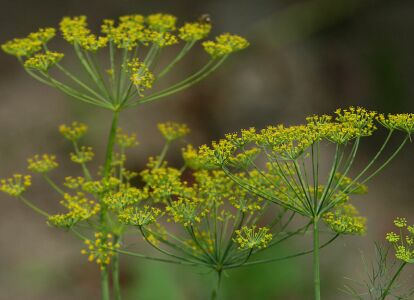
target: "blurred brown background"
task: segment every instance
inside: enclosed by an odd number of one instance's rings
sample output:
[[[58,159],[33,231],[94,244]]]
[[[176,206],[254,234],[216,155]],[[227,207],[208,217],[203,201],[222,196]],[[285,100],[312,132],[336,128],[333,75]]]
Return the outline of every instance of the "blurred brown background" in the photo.
[[[32,32],[39,27],[56,26],[62,16],[86,14],[92,27],[97,29],[102,18],[116,18],[122,14],[164,12],[176,14],[182,21],[195,19],[202,14],[210,13],[216,33],[227,31],[245,36],[252,44],[247,50],[233,56],[215,74],[189,90],[161,102],[124,112],[121,123],[124,129],[137,132],[141,145],[130,154],[129,166],[138,170],[145,164],[148,155],[157,155],[163,143],[156,130],[156,123],[169,120],[188,123],[193,129],[188,141],[197,144],[207,142],[237,129],[252,126],[258,127],[283,122],[290,124],[300,122],[309,114],[332,112],[335,108],[356,105],[387,112],[412,112],[414,91],[414,1],[333,0],[210,0],[198,1],[190,0],[154,1],[120,0],[59,1],[0,0],[0,42]],[[0,194],[0,300],[75,299],[99,299],[98,269],[79,254],[81,244],[73,236],[46,226],[44,220],[13,199]],[[56,177],[61,178],[76,171],[65,156],[71,150],[57,132],[57,125],[77,119],[90,125],[88,141],[97,151],[96,163],[101,160],[109,121],[109,113],[73,101],[60,93],[31,79],[13,57],[0,52],[0,177],[25,170],[27,157],[41,152],[56,153],[60,157],[61,168]],[[369,231],[365,237],[345,237],[322,253],[323,299],[350,299],[339,290],[347,281],[344,277],[364,278],[361,251],[369,258],[374,250],[373,241],[382,241],[395,216],[407,216],[414,223],[413,200],[413,145],[409,144],[385,172],[369,183],[370,193],[357,201],[357,205],[369,219]],[[303,257],[295,260],[232,271],[224,280],[223,299],[311,299],[311,278],[310,257]],[[201,271],[127,258],[123,258],[125,299],[158,300],[206,299],[210,278]],[[30,197],[46,210],[56,211],[59,200],[36,178]],[[174,74],[187,74],[206,57],[199,48],[198,53],[177,68]],[[379,145],[380,137],[364,143],[359,160],[365,163]],[[272,250],[277,255],[289,253],[308,246],[298,243]],[[180,156],[177,150],[168,159],[176,162]]]

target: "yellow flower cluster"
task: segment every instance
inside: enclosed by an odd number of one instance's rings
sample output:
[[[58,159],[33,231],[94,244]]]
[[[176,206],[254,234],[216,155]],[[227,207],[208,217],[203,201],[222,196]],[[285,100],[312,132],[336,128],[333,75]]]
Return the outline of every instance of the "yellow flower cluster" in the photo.
[[[265,227],[258,228],[255,226],[250,227],[244,226],[239,230],[235,231],[236,236],[234,240],[239,246],[239,250],[259,248],[258,249],[266,248],[271,240],[272,242],[273,235],[269,232],[269,228]]]
[[[142,94],[145,90],[153,88],[152,87],[153,83],[155,79],[154,75],[149,70],[146,65],[142,62],[140,62],[138,58],[135,58],[128,62],[126,66],[127,70],[130,75],[130,79],[132,82],[137,88],[140,94]]]
[[[386,234],[386,240],[394,246],[395,250],[395,254],[396,258],[405,262],[410,263],[414,263],[414,225],[410,226],[407,225],[407,220],[404,218],[396,218],[394,221],[394,225],[398,228],[399,234],[392,232]]]
[[[56,161],[56,157],[55,155],[43,154],[42,156],[38,155],[36,155],[32,158],[28,158],[28,169],[31,171],[38,173],[46,173],[58,167],[58,163]]]
[[[64,186],[65,186],[70,189],[77,189],[81,188],[85,181],[85,178],[81,177],[77,177],[67,176],[69,177],[65,177]]]
[[[60,125],[59,130],[62,135],[68,140],[74,142],[78,140],[82,137],[84,136],[87,131],[88,127],[84,124],[83,123],[79,123],[75,121],[70,125],[66,125],[64,124]]]
[[[202,203],[201,203],[195,199],[183,199],[181,198],[177,200],[172,202],[166,207],[166,211],[172,219],[169,219],[170,221],[172,220],[176,223],[180,223],[185,227],[196,225],[194,224],[201,222],[201,218],[205,216],[209,211],[207,208],[203,207]]]
[[[10,41],[9,41],[2,45],[2,50],[11,55],[18,57],[29,57],[42,49],[42,46],[55,36],[55,29],[51,28],[41,28],[37,32],[31,33],[25,38],[16,38]]]
[[[195,23],[188,23],[184,24],[180,29],[179,27],[179,37],[183,40],[187,42],[197,41],[203,39],[208,36],[211,30],[211,24],[198,22],[193,22]]]
[[[156,222],[158,217],[162,215],[162,213],[160,209],[153,207],[145,206],[141,209],[136,207],[129,207],[122,211],[118,216],[120,222],[126,225],[139,226],[146,226],[152,224]]]
[[[1,191],[9,195],[14,197],[18,197],[27,190],[27,188],[31,186],[31,176],[29,175],[14,174],[13,177],[5,179],[0,180],[0,191]]]
[[[97,195],[101,195],[110,191],[112,191],[120,185],[120,179],[119,179],[115,177],[110,177],[108,178],[103,178],[102,180],[94,181],[89,181],[85,182],[82,186],[82,190],[91,194]]]
[[[111,257],[115,255],[116,251],[120,248],[120,244],[116,243],[114,244],[113,240],[113,236],[110,234],[105,234],[101,232],[97,232],[99,233],[95,233],[95,240],[93,241],[89,240],[85,240],[85,244],[86,244],[88,248],[81,251],[82,254],[88,255],[88,261],[92,262],[95,261],[99,265],[101,270],[104,270],[109,263],[110,265]]]
[[[190,168],[194,170],[204,169],[205,170],[217,169],[220,167],[213,161],[207,160],[200,156],[198,151],[191,145],[187,145],[187,147],[182,149],[182,154],[185,164]]]
[[[91,147],[82,146],[76,153],[70,153],[70,157],[73,162],[81,164],[88,162],[92,160],[94,156],[94,154]]]
[[[335,232],[341,234],[355,234],[360,235],[365,233],[366,229],[366,218],[359,216],[359,212],[353,205],[349,204],[345,204],[338,207],[332,212],[328,212],[323,215],[323,220],[328,227]]]
[[[181,124],[173,122],[165,122],[167,123],[162,123],[158,124],[158,129],[166,140],[169,142],[182,138],[188,134],[189,134],[190,130],[186,124]]]
[[[102,200],[105,205],[111,210],[116,212],[121,211],[126,207],[136,204],[147,198],[148,198],[148,191],[145,189],[138,189],[134,187],[129,187],[121,190],[117,192],[110,192],[105,195]]]
[[[129,134],[123,133],[123,132],[121,128],[118,128],[116,136],[116,143],[122,148],[130,148],[138,145],[139,144],[137,140],[136,134]]]
[[[377,116],[377,121],[385,127],[389,129],[390,130],[399,130],[404,131],[410,134],[414,133],[414,114],[410,113],[405,113],[401,114],[388,114],[385,118],[385,114],[381,114]]]
[[[145,26],[144,25],[145,18],[141,15],[127,15],[119,17],[119,22],[118,26],[115,26],[115,21],[110,19],[104,20],[103,24],[101,28],[102,32],[107,35],[108,39],[112,42],[119,48],[126,49],[130,51],[134,48],[137,47],[139,42],[145,43],[146,34],[144,30]]]
[[[216,37],[216,41],[207,41],[202,44],[206,52],[211,56],[215,58],[225,56],[230,54],[244,49],[248,47],[249,45],[248,41],[244,38],[237,35],[233,35],[226,33]]]
[[[158,14],[152,14],[148,16],[147,15],[146,21],[150,29],[161,32],[169,31],[173,31],[177,28],[175,27],[177,19],[175,16],[168,14],[156,13]]]
[[[107,45],[108,39],[107,37],[98,37],[91,33],[90,29],[88,29],[87,19],[86,16],[78,16],[73,18],[69,17],[64,17],[60,23],[60,29],[63,35],[64,39],[70,43],[77,45],[88,51],[94,52],[101,48],[105,47]]]
[[[40,53],[36,54],[32,57],[28,58],[24,63],[24,67],[29,69],[38,70],[43,72],[47,72],[47,71],[61,60],[64,56],[64,54],[56,52],[47,51],[44,53]]]

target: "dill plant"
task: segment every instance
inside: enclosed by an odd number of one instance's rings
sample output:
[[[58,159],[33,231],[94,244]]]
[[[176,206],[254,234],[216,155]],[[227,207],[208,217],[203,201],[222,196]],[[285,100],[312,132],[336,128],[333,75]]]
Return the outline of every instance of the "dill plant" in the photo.
[[[211,146],[203,145],[196,149],[191,147],[184,150],[184,155],[192,166],[202,165],[218,167],[236,183],[253,194],[307,219],[312,226],[313,242],[314,299],[321,300],[319,256],[320,242],[320,225],[322,221],[336,236],[346,234],[364,234],[366,219],[359,215],[358,211],[351,201],[353,195],[367,192],[364,184],[386,167],[410,139],[411,135],[414,131],[414,114],[381,114],[361,108],[337,109],[334,115],[311,116],[307,118],[307,123],[303,125],[286,126],[282,125],[270,126],[260,131],[253,128],[243,130],[239,133],[228,134],[225,138],[211,144]],[[356,170],[354,166],[361,141],[373,135],[377,129],[378,123],[389,131],[382,145],[377,152],[362,170]],[[392,138],[398,132],[402,133],[400,145],[389,155],[385,155],[384,151]],[[270,188],[263,188],[252,183],[250,176],[252,170],[270,184]],[[320,155],[321,150],[332,150],[332,159],[328,160]],[[327,174],[322,173],[323,166],[330,170]],[[243,161],[242,165],[234,164],[235,159]],[[262,167],[262,161],[266,162],[265,168]],[[246,176],[235,175],[244,172]]]
[[[51,215],[39,208],[23,195],[31,183],[31,176],[17,174],[10,178],[1,180],[0,190],[17,198],[34,210],[47,218],[50,225],[67,229],[86,241],[88,247],[81,252],[88,254],[90,261],[95,261],[100,265],[101,273],[102,299],[110,299],[109,272],[112,272],[114,299],[121,299],[119,279],[119,249],[122,242],[124,224],[132,223],[140,227],[152,223],[161,213],[157,207],[145,207],[140,211],[130,210],[127,216],[126,208],[146,199],[148,191],[132,187],[128,182],[138,174],[124,170],[125,149],[136,144],[135,138],[119,131],[119,118],[122,111],[159,100],[188,88],[202,80],[221,66],[230,55],[247,47],[249,43],[242,37],[224,32],[213,40],[201,42],[209,59],[200,69],[164,89],[156,89],[156,85],[204,39],[208,36],[212,26],[206,19],[177,26],[177,19],[174,15],[158,13],[146,16],[136,14],[123,16],[117,21],[108,19],[104,20],[99,34],[92,33],[88,26],[86,16],[64,17],[59,25],[62,38],[69,43],[79,62],[80,71],[72,71],[70,66],[65,66],[65,52],[51,50],[50,44],[56,33],[56,28],[43,28],[22,38],[16,38],[3,44],[3,51],[16,57],[27,73],[35,79],[68,95],[77,100],[112,112],[112,120],[109,131],[105,159],[99,173],[89,171],[88,164],[94,157],[93,148],[81,145],[80,140],[87,130],[87,126],[76,122],[70,125],[61,125],[60,132],[73,144],[74,152],[70,154],[70,159],[81,166],[83,177],[67,177],[62,186],[55,183],[49,174],[58,166],[55,156],[47,154],[33,156],[28,162],[28,170],[40,174],[61,197],[61,204],[67,209],[66,213]],[[167,48],[178,48],[175,55],[165,66],[157,65],[160,57]],[[160,129],[171,134],[180,134],[180,130],[175,130],[168,124]],[[177,136],[166,136],[167,140],[174,140]],[[88,236],[84,235],[84,228],[95,233],[87,232]],[[115,153],[115,144],[119,146],[119,152]],[[120,216],[121,209],[124,214]],[[117,218],[112,220],[114,214]]]
[[[383,246],[376,244],[376,261],[370,266],[363,260],[367,278],[360,281],[352,280],[355,286],[346,285],[343,290],[354,299],[364,300],[362,299],[380,300],[389,299],[389,297],[396,299],[411,299],[414,294],[413,286],[404,292],[401,291],[402,287],[400,278],[406,267],[414,262],[414,225],[408,225],[407,219],[398,217],[393,221],[397,232],[391,232],[387,233],[385,238],[389,244],[388,246]],[[390,248],[394,248],[394,258],[390,254]]]

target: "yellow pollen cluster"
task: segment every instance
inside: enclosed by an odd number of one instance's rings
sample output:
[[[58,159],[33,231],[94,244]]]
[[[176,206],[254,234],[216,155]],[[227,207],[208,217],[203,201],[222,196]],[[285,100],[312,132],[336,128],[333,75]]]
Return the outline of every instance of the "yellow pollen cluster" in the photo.
[[[118,26],[115,26],[115,21],[110,19],[104,20],[103,24],[101,28],[102,32],[107,35],[108,39],[112,42],[119,48],[126,49],[130,51],[134,48],[137,47],[139,42],[144,43],[146,42],[146,35],[144,31],[144,17],[141,15],[128,15],[126,16],[122,16],[119,18],[119,22]]]
[[[65,186],[70,189],[77,189],[81,188],[85,181],[85,178],[81,177],[78,177],[74,178],[70,176],[69,176],[65,178],[64,186]]]
[[[146,30],[145,33],[145,41],[146,43],[150,42],[155,44],[162,48],[176,44],[179,42],[176,36],[168,32],[160,32],[156,31]]]
[[[43,154],[42,156],[38,155],[36,155],[32,158],[28,158],[28,169],[31,171],[38,173],[46,173],[58,167],[58,163],[56,161],[56,157],[55,155]]]
[[[169,31],[173,31],[177,28],[175,26],[177,19],[175,16],[168,14],[156,13],[158,14],[152,14],[148,16],[147,15],[146,22],[148,25],[149,29],[155,30],[161,32]]]
[[[88,127],[84,124],[82,123],[74,122],[70,125],[61,124],[59,128],[59,132],[68,140],[74,142],[80,139],[80,138],[84,136],[87,131]]]
[[[248,41],[242,37],[237,35],[233,35],[226,33],[217,37],[215,41],[207,41],[203,43],[203,47],[208,54],[213,57],[220,57],[225,56],[230,54],[244,49],[248,47],[249,45]]]
[[[31,177],[32,176],[28,175],[15,174],[13,177],[5,179],[0,180],[0,191],[1,191],[9,195],[14,197],[18,197],[23,193],[25,192],[27,188],[31,186]]]
[[[29,69],[38,70],[43,72],[47,72],[47,71],[61,60],[64,56],[64,54],[56,52],[46,51],[48,52],[36,54],[32,57],[28,58],[24,63],[24,67]]]
[[[115,245],[113,241],[113,236],[110,234],[106,234],[99,232],[95,234],[95,240],[93,241],[89,240],[85,240],[85,244],[86,244],[88,248],[81,251],[82,254],[88,255],[88,261],[92,262],[95,261],[99,265],[101,270],[104,270],[109,263],[110,265],[111,257],[115,255],[116,250],[120,248],[120,244],[115,242]]]
[[[399,130],[404,131],[410,134],[414,133],[414,114],[410,113],[406,113],[402,114],[388,114],[386,118],[383,114],[378,115],[377,117],[377,121],[385,127],[390,130]]]
[[[140,226],[144,226],[152,224],[157,221],[157,218],[162,214],[160,209],[154,207],[144,206],[143,209],[135,207],[129,207],[124,210],[118,215],[120,222],[126,225]]]
[[[138,145],[139,144],[137,140],[136,134],[131,134],[129,135],[123,132],[121,128],[118,128],[116,136],[116,143],[122,148],[130,148]]]
[[[396,258],[405,262],[410,263],[414,262],[414,225],[407,225],[407,220],[404,218],[396,218],[394,221],[394,225],[396,226],[399,233],[391,232],[386,234],[386,240],[394,246]]]
[[[158,124],[158,129],[166,140],[169,142],[179,139],[189,134],[190,130],[186,124],[182,124],[173,122],[165,122],[167,123],[162,123]]]
[[[10,41],[9,41],[2,45],[2,50],[11,55],[18,57],[29,57],[42,49],[42,46],[55,36],[55,29],[51,28],[43,28],[38,30],[38,32],[30,33],[27,37],[23,38],[16,38]]]
[[[269,233],[269,228],[265,227],[258,228],[255,226],[250,227],[244,226],[239,230],[235,231],[236,236],[234,240],[239,246],[239,250],[248,249],[252,249],[257,248],[259,249],[266,248],[273,238],[273,234]]]
[[[90,29],[88,29],[87,19],[86,16],[78,16],[73,18],[69,17],[64,17],[60,23],[60,29],[63,35],[64,39],[70,43],[78,45],[85,50],[94,52],[101,48],[105,47],[107,45],[108,39],[107,37],[98,37],[91,33]]]
[[[152,88],[153,83],[155,79],[154,75],[152,74],[144,63],[140,62],[138,58],[134,58],[134,59],[128,62],[126,66],[127,70],[130,75],[130,79],[135,86],[136,86],[138,90],[141,95],[146,90]]]
[[[73,162],[81,164],[88,162],[92,160],[94,156],[94,154],[92,150],[92,147],[88,147],[82,146],[80,150],[78,152],[74,153],[70,153],[70,157]]]
[[[185,199],[179,199],[173,202],[168,206],[166,207],[166,211],[172,218],[175,223],[179,223],[186,227],[194,225],[197,223],[201,222],[201,218],[205,216],[208,212],[208,208],[204,208],[196,201]]]
[[[147,198],[148,196],[147,190],[143,189],[143,190],[138,189],[134,187],[129,187],[131,188],[124,189],[118,192],[113,193],[109,193],[105,195],[102,201],[110,210],[115,211],[121,211],[126,207],[138,203],[143,200]]]
[[[208,36],[211,30],[211,24],[205,23],[195,22],[193,23],[187,23],[179,29],[179,33],[178,36],[183,40],[187,42],[197,41],[203,39]]]
[[[327,226],[331,228],[334,232],[342,234],[353,234],[360,235],[365,233],[366,229],[366,218],[359,216],[359,212],[357,210],[353,205],[349,204],[345,204],[337,208],[332,212],[328,212],[323,215],[323,220]]]
[[[102,180],[98,181],[90,181],[86,182],[82,185],[82,189],[86,192],[93,194],[99,194],[99,195],[113,190],[119,186],[121,181],[117,178],[113,177],[108,177],[110,178],[103,178]]]

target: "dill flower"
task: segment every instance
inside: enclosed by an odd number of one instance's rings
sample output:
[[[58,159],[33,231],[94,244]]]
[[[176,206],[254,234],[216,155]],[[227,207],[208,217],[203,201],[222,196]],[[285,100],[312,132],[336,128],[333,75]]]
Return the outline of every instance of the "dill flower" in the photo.
[[[366,222],[366,218],[359,216],[359,212],[353,205],[349,204],[345,204],[338,207],[332,212],[328,212],[323,215],[323,220],[328,227],[335,232],[342,234],[355,234],[359,235],[364,234],[366,230],[365,226]]]
[[[410,113],[404,113],[402,114],[389,114],[386,116],[383,114],[379,114],[376,119],[379,123],[385,127],[390,130],[397,130],[404,131],[410,134],[414,132],[414,114]]]
[[[113,20],[107,19],[103,21],[103,25],[101,27],[102,32],[107,36],[109,40],[113,42],[117,47],[122,49],[126,49],[130,51],[137,46],[139,42],[145,43],[146,35],[144,29],[144,17],[141,15],[127,15],[119,17],[119,22],[118,26],[115,26],[115,21]]]
[[[120,179],[110,176],[112,177],[107,178],[103,178],[102,180],[93,181],[89,181],[85,182],[82,186],[82,190],[91,194],[95,194],[100,195],[108,192],[113,190],[118,187],[121,183]]]
[[[179,27],[179,32],[178,36],[183,40],[187,42],[195,41],[203,39],[208,36],[211,30],[211,24],[198,22],[193,22],[195,23],[188,23],[184,24],[180,29]]]
[[[32,57],[28,58],[24,63],[24,67],[29,69],[38,70],[44,72],[46,72],[52,67],[60,61],[64,56],[64,54],[56,52],[47,51],[44,53],[36,54]]]
[[[130,79],[135,86],[137,87],[138,91],[142,94],[145,90],[153,88],[152,87],[152,85],[155,79],[154,75],[150,72],[146,65],[142,62],[140,62],[138,58],[134,58],[126,64],[126,66],[127,70],[130,75]]]
[[[124,210],[118,215],[120,222],[126,225],[140,226],[145,226],[156,222],[158,217],[162,215],[161,210],[154,207],[150,207],[146,205],[143,209],[135,207],[129,207]]]
[[[244,226],[239,230],[235,231],[236,236],[234,240],[239,246],[239,250],[248,249],[252,249],[257,248],[259,249],[266,248],[274,236],[269,232],[269,228],[265,227],[258,228],[255,226],[250,227]]]
[[[27,188],[31,186],[31,176],[29,175],[14,174],[11,178],[3,179],[0,180],[0,191],[1,191],[9,195],[14,197],[18,197],[24,193],[27,189]]]
[[[103,197],[102,201],[109,209],[117,212],[122,210],[126,207],[136,204],[140,202],[148,197],[148,191],[145,189],[138,189],[134,187],[128,187],[130,188],[123,189],[117,192],[108,193]]]
[[[105,270],[106,266],[110,264],[112,258],[115,254],[116,250],[120,248],[120,243],[114,243],[112,234],[105,234],[101,232],[97,232],[99,233],[95,233],[95,240],[93,241],[89,240],[85,240],[85,244],[87,245],[87,249],[84,249],[80,252],[83,254],[88,255],[88,261],[93,262],[95,261],[100,267],[101,270]]]
[[[147,22],[149,28],[160,32],[170,31],[174,31],[176,29],[175,25],[176,25],[177,18],[175,16],[168,14],[156,13],[158,14],[152,14],[146,17],[146,24]]]
[[[387,233],[385,239],[393,245],[395,250],[395,254],[396,258],[405,262],[410,263],[414,263],[414,226],[407,226],[407,222],[406,218],[397,217],[393,223],[397,228],[399,233],[391,232]]]
[[[118,128],[116,136],[116,143],[122,148],[130,148],[138,145],[139,144],[137,140],[136,134],[131,134],[129,135],[123,132],[121,128]]]
[[[81,188],[85,181],[85,178],[83,177],[77,177],[67,176],[69,177],[65,177],[65,181],[64,181],[63,185],[70,189],[77,189]]]
[[[58,163],[56,161],[56,157],[55,155],[43,154],[42,156],[38,155],[36,155],[32,158],[28,158],[28,169],[31,171],[38,173],[46,173],[58,167]]]
[[[33,40],[29,38],[16,38],[10,41],[9,41],[2,45],[2,50],[8,54],[11,55],[18,57],[29,57],[31,56],[42,49],[42,44],[41,42],[37,40]]]
[[[79,123],[75,121],[70,125],[66,125],[64,124],[60,125],[59,130],[62,135],[68,140],[74,142],[78,140],[82,137],[84,136],[87,131],[88,127],[84,124],[83,123]]]
[[[210,159],[205,159],[205,157],[201,157],[196,149],[191,145],[187,145],[186,148],[182,148],[182,156],[186,165],[187,166],[192,169],[195,170],[203,169],[207,170],[214,169],[218,169],[219,167],[215,162],[214,160]]]
[[[72,161],[76,163],[81,164],[88,162],[92,160],[94,156],[94,154],[92,150],[92,147],[87,147],[83,146],[75,153],[70,153],[70,157]]]
[[[68,216],[72,218],[77,222],[81,221],[86,220],[97,214],[100,210],[101,206],[93,200],[86,198],[85,194],[81,192],[77,192],[74,196],[67,193],[64,194],[64,199],[60,201],[60,204],[68,209]]]
[[[187,135],[190,131],[190,130],[186,124],[181,124],[173,122],[165,122],[167,123],[162,123],[158,124],[158,129],[166,140],[169,142],[182,138]]]
[[[216,37],[215,41],[207,41],[202,44],[205,50],[210,56],[215,57],[222,57],[230,54],[244,49],[248,47],[249,45],[248,41],[242,37],[237,35],[233,35],[226,33]]]
[[[78,42],[86,37],[90,34],[90,30],[87,27],[87,17],[83,15],[82,16],[70,17],[63,17],[59,25],[64,39],[70,43],[74,43]]]
[[[28,38],[34,41],[38,41],[42,43],[43,44],[45,44],[55,37],[56,33],[56,29],[54,28],[41,28],[36,32],[30,33],[28,36]]]
[[[166,207],[166,211],[172,219],[168,219],[171,221],[182,224],[185,227],[191,226],[197,223],[201,222],[201,218],[205,216],[208,212],[208,209],[203,207],[204,206],[195,200],[185,199],[181,199],[171,202],[171,204]]]

